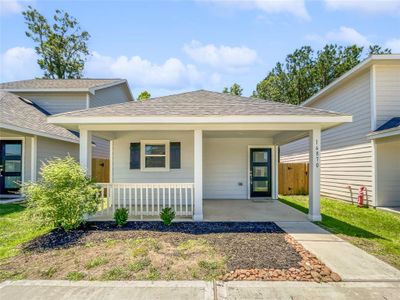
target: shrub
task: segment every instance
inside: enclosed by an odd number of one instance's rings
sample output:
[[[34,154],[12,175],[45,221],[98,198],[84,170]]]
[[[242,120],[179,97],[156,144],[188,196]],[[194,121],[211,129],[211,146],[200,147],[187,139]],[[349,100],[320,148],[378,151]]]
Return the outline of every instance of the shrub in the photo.
[[[120,227],[126,224],[128,219],[128,209],[126,208],[119,208],[115,210],[114,215],[114,219],[118,227]]]
[[[63,158],[57,158],[46,163],[42,167],[40,173],[41,178],[37,183],[31,182],[23,185],[22,190],[28,201],[28,215],[37,220],[42,224],[48,224],[68,230],[75,229],[81,225],[84,221],[85,216],[96,212],[100,203],[99,190],[98,186],[89,178],[85,175],[85,171],[80,166],[71,156]]]
[[[160,217],[163,223],[163,224],[168,226],[171,225],[172,222],[175,217],[175,213],[173,209],[171,207],[167,207],[163,209],[160,214]]]

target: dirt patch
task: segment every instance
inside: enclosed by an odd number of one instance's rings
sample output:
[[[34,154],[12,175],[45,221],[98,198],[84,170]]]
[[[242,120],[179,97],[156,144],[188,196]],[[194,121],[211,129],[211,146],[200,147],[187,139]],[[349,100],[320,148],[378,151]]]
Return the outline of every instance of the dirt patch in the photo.
[[[274,223],[268,222],[231,223],[225,222],[199,223],[187,222],[175,223],[168,227],[164,226],[159,222],[129,222],[125,228],[117,228],[110,222],[99,222],[90,224],[77,230],[69,232],[55,230],[25,245],[21,254],[0,263],[0,279],[13,279],[26,278],[30,279],[111,280],[156,280],[160,279],[169,280],[211,279],[234,280],[242,279],[275,280],[301,280],[332,281],[331,272],[314,256],[305,250]],[[279,270],[282,274],[276,276],[268,275],[271,270]],[[326,276],[312,276],[311,271],[315,273],[330,273]],[[287,276],[284,274],[292,274],[296,269],[296,276]],[[325,279],[329,275],[331,280]]]

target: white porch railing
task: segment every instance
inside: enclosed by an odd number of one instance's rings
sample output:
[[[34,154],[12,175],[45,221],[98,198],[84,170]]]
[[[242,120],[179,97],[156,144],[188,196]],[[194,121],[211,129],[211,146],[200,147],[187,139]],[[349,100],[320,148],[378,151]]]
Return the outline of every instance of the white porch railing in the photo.
[[[170,207],[174,210],[177,216],[193,216],[194,183],[162,183],[158,184],[148,183],[99,183],[101,196],[101,204],[96,216],[106,216],[112,218],[116,209],[124,207],[128,209],[130,216],[143,218],[145,216],[158,216],[164,207]]]

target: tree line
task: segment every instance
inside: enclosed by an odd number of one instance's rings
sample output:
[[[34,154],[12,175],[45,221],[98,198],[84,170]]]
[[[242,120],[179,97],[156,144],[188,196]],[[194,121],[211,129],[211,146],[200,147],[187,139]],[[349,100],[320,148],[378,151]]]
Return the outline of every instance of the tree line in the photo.
[[[304,46],[287,55],[284,61],[277,63],[257,85],[253,92],[252,97],[293,104],[300,104],[352,68],[358,64],[369,55],[382,54],[390,54],[392,50],[376,45],[372,45],[367,48],[355,45],[345,46],[334,44],[328,44],[318,51],[309,46]],[[52,24],[34,8],[30,6],[23,13],[27,27],[25,34],[35,42],[35,50],[39,57],[37,63],[44,72],[43,78],[62,79],[81,78],[88,55],[89,57],[88,42],[91,36],[88,32],[81,29],[78,20],[62,10],[56,10]],[[243,94],[243,89],[237,82],[230,87],[225,87],[222,92],[239,96]],[[143,101],[152,97],[148,91],[143,91],[138,96],[138,100]]]

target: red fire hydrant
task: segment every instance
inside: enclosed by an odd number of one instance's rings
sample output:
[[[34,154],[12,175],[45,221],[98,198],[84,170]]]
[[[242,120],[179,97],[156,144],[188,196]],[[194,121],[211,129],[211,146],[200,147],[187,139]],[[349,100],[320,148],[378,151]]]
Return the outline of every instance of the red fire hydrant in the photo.
[[[363,207],[364,205],[364,197],[366,190],[365,186],[361,186],[359,189],[358,198],[358,207]]]

